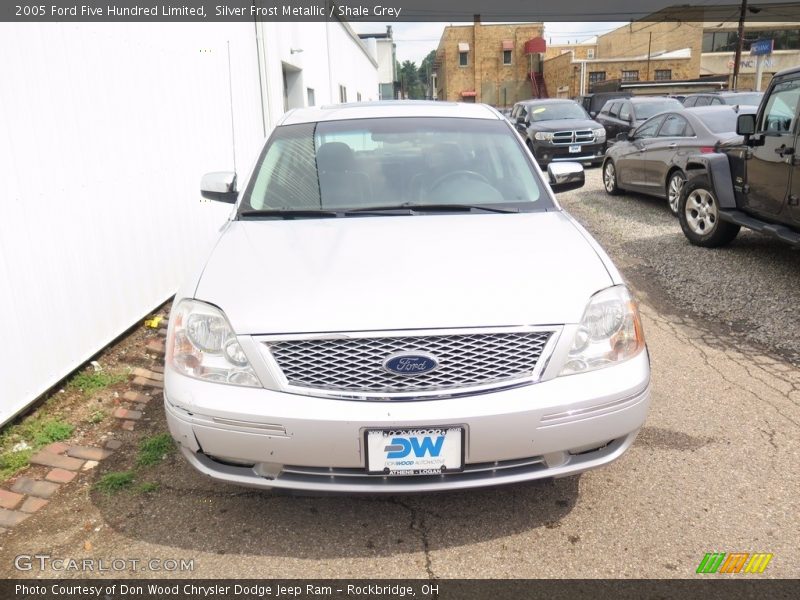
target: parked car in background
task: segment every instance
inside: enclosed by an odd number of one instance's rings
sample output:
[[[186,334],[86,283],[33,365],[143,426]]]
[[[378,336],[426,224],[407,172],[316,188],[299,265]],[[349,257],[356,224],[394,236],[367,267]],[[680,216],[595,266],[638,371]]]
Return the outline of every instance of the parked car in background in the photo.
[[[682,230],[692,244],[707,247],[717,247],[730,243],[744,227],[770,235],[795,246],[800,246],[800,113],[800,66],[776,73],[755,114],[743,113],[738,116],[736,131],[744,137],[742,143],[723,144],[713,154],[699,154],[689,157],[687,167],[688,178],[680,198],[679,215]]]
[[[509,122],[488,105],[390,101],[291,110],[280,120],[239,188],[235,173],[208,173],[201,182],[202,196],[236,205],[214,248],[175,297],[168,330],[164,396],[167,423],[186,460],[202,473],[220,481],[252,487],[385,494],[461,489],[572,475],[613,462],[630,447],[645,420],[650,402],[650,367],[637,307],[618,270],[589,234],[560,208],[552,192],[583,186],[584,174],[580,164],[550,164],[548,185]]]
[[[605,104],[595,119],[606,129],[606,136],[608,140],[614,141],[619,133],[628,132],[656,114],[670,110],[676,110],[682,108],[682,104],[676,99],[664,97],[632,97],[627,99],[611,100]]]
[[[762,92],[749,91],[743,92],[729,91],[731,92],[707,92],[687,95],[683,100],[684,107],[696,107],[720,105],[731,105],[758,106],[763,96]]]
[[[632,135],[624,133],[619,134],[619,141],[609,148],[603,166],[603,181],[606,193],[617,194],[622,189],[640,192],[666,199],[670,210],[674,215],[678,215],[680,194],[687,177],[686,166],[688,158],[693,154],[714,152],[717,144],[741,143],[742,138],[735,133],[737,116],[746,112],[755,113],[753,107],[735,107],[720,105],[664,113],[653,117],[638,127]]]
[[[602,160],[606,146],[606,132],[600,124],[590,118],[586,112],[577,102],[567,99],[540,99],[517,102],[512,111],[511,120],[542,168],[552,162],[570,161],[588,164],[599,164]]]
[[[632,96],[631,92],[619,91],[613,92],[600,92],[585,94],[574,99],[583,106],[591,118],[595,118],[607,101],[611,99],[628,98]]]

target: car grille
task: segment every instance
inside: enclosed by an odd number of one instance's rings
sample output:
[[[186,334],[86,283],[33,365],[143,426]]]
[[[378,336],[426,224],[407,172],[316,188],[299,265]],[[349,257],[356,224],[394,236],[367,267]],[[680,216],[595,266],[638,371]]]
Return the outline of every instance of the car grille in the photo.
[[[591,129],[585,129],[587,130],[565,131],[561,131],[553,133],[553,143],[557,145],[560,144],[573,144],[592,143],[596,140]]]
[[[290,386],[346,392],[385,393],[420,392],[464,388],[517,380],[531,377],[553,331],[515,331],[505,332],[413,336],[283,340],[265,343]],[[439,364],[438,369],[417,375],[399,375],[386,370],[382,365],[389,356],[399,352],[423,352],[434,355]]]

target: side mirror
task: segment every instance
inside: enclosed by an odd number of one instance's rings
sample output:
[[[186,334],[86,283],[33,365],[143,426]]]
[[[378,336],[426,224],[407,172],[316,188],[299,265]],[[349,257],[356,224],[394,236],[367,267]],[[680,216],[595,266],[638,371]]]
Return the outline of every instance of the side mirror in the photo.
[[[597,115],[597,111],[590,111],[589,114],[591,118],[595,118]]]
[[[236,173],[232,172],[213,172],[203,175],[201,181],[201,196],[206,199],[233,204],[236,202],[238,194],[236,190]]]
[[[621,132],[616,135],[616,141],[621,142],[628,141],[629,139],[629,132]]]
[[[558,193],[583,187],[585,183],[585,176],[583,167],[579,163],[573,162],[564,162],[560,163],[550,163],[547,168],[550,185],[554,193]]]
[[[518,116],[516,119],[516,123],[519,124],[525,124],[525,117],[523,116]]]
[[[747,136],[751,135],[755,133],[756,118],[754,114],[742,114],[737,116],[737,122],[736,133],[740,135]]]

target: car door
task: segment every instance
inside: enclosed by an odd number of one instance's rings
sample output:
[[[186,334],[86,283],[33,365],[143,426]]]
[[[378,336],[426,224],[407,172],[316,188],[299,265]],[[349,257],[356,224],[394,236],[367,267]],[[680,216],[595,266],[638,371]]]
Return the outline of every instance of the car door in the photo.
[[[646,147],[654,140],[659,127],[664,119],[663,114],[650,119],[637,128],[625,148],[625,152],[615,158],[615,163],[618,181],[625,187],[643,191],[647,191],[647,184],[643,159]]]
[[[675,113],[668,113],[664,118],[655,138],[648,140],[645,144],[642,158],[647,187],[651,193],[662,197],[666,196],[666,182],[667,174],[676,161],[676,155],[687,152],[687,139],[695,133],[685,118]]]
[[[795,227],[800,228],[800,125],[800,106],[798,106],[795,127],[794,154],[790,157],[791,163],[790,186],[786,206],[785,206],[787,221]]]
[[[757,116],[756,133],[750,137],[753,147],[752,158],[747,161],[747,181],[750,189],[744,200],[746,209],[766,215],[776,215],[780,213],[787,201],[788,189],[796,151],[797,119],[798,106],[800,98],[800,75],[795,75],[789,78],[774,81],[765,104]]]

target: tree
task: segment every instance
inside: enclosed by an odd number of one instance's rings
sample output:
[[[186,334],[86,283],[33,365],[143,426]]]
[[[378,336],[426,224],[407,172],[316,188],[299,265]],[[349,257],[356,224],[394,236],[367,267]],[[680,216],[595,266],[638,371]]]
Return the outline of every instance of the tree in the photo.
[[[424,84],[420,79],[418,68],[415,62],[407,60],[397,66],[399,76],[402,97],[408,99],[423,99],[425,96],[425,89]]]
[[[423,97],[428,98],[432,98],[432,79],[431,75],[434,70],[434,65],[436,57],[436,50],[432,50],[422,61],[418,70],[418,76],[423,86]]]

